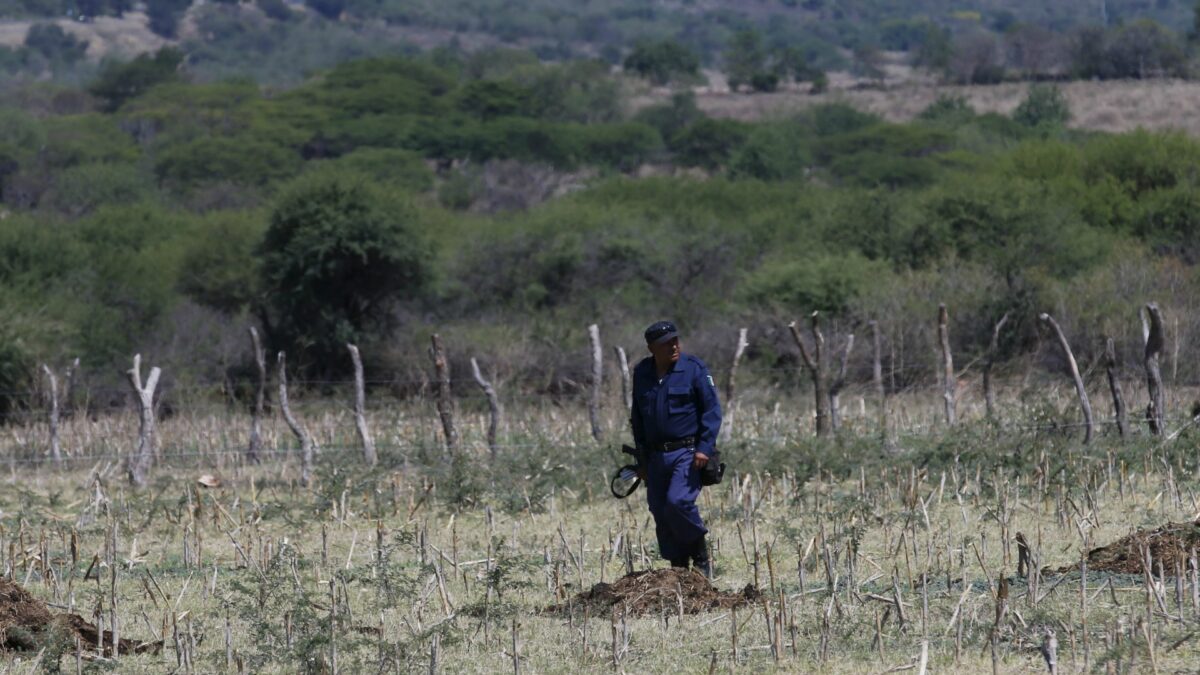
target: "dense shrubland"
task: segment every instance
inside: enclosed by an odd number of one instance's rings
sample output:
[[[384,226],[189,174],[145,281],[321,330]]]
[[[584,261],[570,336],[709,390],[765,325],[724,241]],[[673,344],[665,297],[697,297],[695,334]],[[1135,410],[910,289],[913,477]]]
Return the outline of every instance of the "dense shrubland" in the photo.
[[[271,348],[285,349],[310,377],[343,372],[342,341],[358,340],[377,379],[402,378],[426,366],[421,341],[434,328],[444,333],[460,368],[474,354],[508,377],[538,372],[538,386],[560,391],[584,380],[578,357],[587,323],[600,321],[608,339],[637,349],[638,327],[661,315],[681,321],[694,347],[719,361],[739,324],[756,327],[750,359],[770,368],[796,362],[781,322],[816,309],[828,314],[838,331],[878,318],[898,359],[924,360],[936,302],[952,307],[954,341],[968,359],[986,346],[992,324],[1006,311],[1014,316],[1003,356],[1041,354],[1035,312],[1053,310],[1087,362],[1110,333],[1132,357],[1137,348],[1136,305],[1150,298],[1163,303],[1185,347],[1194,336],[1199,142],[1173,133],[1090,134],[1066,129],[1069,111],[1053,88],[1036,88],[1012,117],[976,113],[961,99],[942,99],[911,124],[892,124],[842,105],[819,106],[799,115],[750,123],[707,118],[686,93],[631,115],[623,102],[621,83],[592,61],[545,66],[508,50],[445,61],[445,56],[352,61],[286,91],[265,90],[245,80],[188,83],[172,49],[100,72],[87,91],[33,87],[0,112],[0,195],[0,305],[9,319],[0,335],[0,389],[25,388],[38,362],[80,357],[92,376],[112,382],[134,351],[144,351],[173,376],[215,383],[245,369],[244,326],[259,324]],[[496,212],[498,203],[537,204],[529,208]],[[1198,375],[1185,359],[1176,370],[1185,379]]]

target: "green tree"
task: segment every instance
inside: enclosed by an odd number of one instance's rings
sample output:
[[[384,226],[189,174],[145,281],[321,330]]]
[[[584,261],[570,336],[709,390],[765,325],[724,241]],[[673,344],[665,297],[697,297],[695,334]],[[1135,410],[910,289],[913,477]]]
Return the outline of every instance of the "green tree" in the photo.
[[[70,65],[84,58],[89,42],[80,39],[65,31],[57,24],[47,23],[37,23],[30,27],[23,45],[29,50],[40,55],[52,64],[63,64]]]
[[[690,50],[673,40],[661,40],[652,42],[642,42],[636,45],[624,61],[624,70],[634,72],[658,85],[664,85],[681,76],[696,76],[700,64],[698,57]]]
[[[743,85],[751,84],[755,75],[764,71],[766,59],[766,54],[763,47],[761,35],[756,30],[746,29],[734,34],[724,55],[726,76],[730,89],[735,91]]]
[[[155,85],[180,80],[178,70],[184,59],[183,52],[173,47],[163,47],[153,55],[141,54],[127,63],[111,62],[104,67],[96,80],[89,88],[89,92],[103,100],[105,109],[110,112],[117,110],[125,102],[140,95]]]
[[[1057,86],[1036,84],[1030,87],[1029,91],[1026,97],[1014,111],[1013,116],[1014,120],[1026,126],[1041,129],[1055,129],[1064,127],[1071,117],[1070,108],[1065,96]]]
[[[318,172],[299,178],[285,189],[271,213],[265,237],[258,250],[268,326],[275,346],[303,354],[312,372],[336,371],[345,358],[345,343],[384,334],[394,323],[396,301],[416,298],[430,279],[430,253],[417,229],[417,213],[410,203],[382,190],[359,175]]]

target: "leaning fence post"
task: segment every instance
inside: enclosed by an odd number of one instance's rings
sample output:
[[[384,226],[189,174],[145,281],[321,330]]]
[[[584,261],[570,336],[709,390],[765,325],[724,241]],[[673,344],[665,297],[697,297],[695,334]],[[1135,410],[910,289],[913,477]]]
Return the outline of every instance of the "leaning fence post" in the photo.
[[[474,379],[485,395],[488,401],[490,413],[487,435],[487,441],[492,461],[497,457],[497,446],[496,442],[497,434],[503,412],[498,396],[492,383],[484,379],[476,358],[472,357],[470,361]]]
[[[277,354],[279,389],[279,405],[288,426],[301,444],[302,467],[301,472],[301,481],[304,486],[310,485],[311,479],[314,443],[308,431],[300,425],[290,409],[286,371],[286,359],[285,352],[281,351]]]
[[[355,397],[355,422],[363,446],[364,458],[369,466],[374,466],[377,462],[376,449],[366,421],[365,412],[365,386],[362,362],[357,345],[346,343],[352,359],[354,371]]]
[[[627,355],[623,347],[618,345],[613,347],[621,380],[621,392],[622,396],[623,410],[627,412],[631,411],[632,405],[632,396],[631,379]]]
[[[872,333],[873,353],[872,378],[879,404],[879,422],[881,434],[886,448],[890,451],[894,451],[894,443],[892,439],[889,404],[887,393],[883,379],[882,366],[882,345],[878,322],[873,320],[868,323]]]
[[[1150,404],[1147,417],[1153,434],[1166,435],[1165,414],[1165,399],[1159,362],[1159,357],[1165,344],[1165,339],[1162,315],[1157,303],[1151,302],[1145,305],[1140,315],[1143,327],[1144,349],[1144,360]]]
[[[431,348],[430,355],[435,367],[437,378],[437,400],[436,404],[444,432],[446,448],[452,455],[456,452],[458,444],[458,438],[453,419],[453,403],[451,395],[451,383],[450,372],[444,349],[439,335],[435,332],[431,337]]]
[[[46,364],[42,364],[42,368],[49,381],[49,401],[50,405],[49,416],[49,439],[51,456],[57,467],[62,469],[62,460],[59,436],[59,403],[57,379],[53,372]]]
[[[598,325],[592,323],[588,328],[589,339],[591,347],[592,360],[591,379],[591,389],[588,404],[588,409],[592,434],[595,440],[602,440],[602,431],[600,423],[600,399],[602,380],[602,350],[600,341]]]
[[[162,369],[153,366],[143,386],[140,373],[141,357],[138,353],[133,359],[133,368],[126,372],[137,399],[140,412],[139,437],[137,448],[128,461],[127,468],[130,481],[137,486],[144,486],[151,458],[154,453],[155,437],[155,427],[153,399]]]
[[[995,414],[995,402],[991,376],[999,348],[999,335],[1009,318],[1007,311],[994,326],[983,370],[983,384],[985,403],[985,413],[988,420],[994,420]]]
[[[252,415],[249,443],[246,455],[246,459],[252,463],[259,463],[262,449],[261,427],[265,400],[265,390],[267,380],[265,358],[265,353],[261,345],[258,333],[254,326],[248,329],[251,339],[254,359],[258,375],[255,402]]]
[[[1048,324],[1055,333],[1068,362],[1069,370],[1076,389],[1077,394],[1084,417],[1085,423],[1085,434],[1084,445],[1091,442],[1094,427],[1092,411],[1081,375],[1075,358],[1065,335],[1056,321],[1047,313],[1042,313],[1038,316],[1042,321]]]
[[[828,384],[823,355],[825,339],[819,328],[819,313],[814,311],[811,315],[811,331],[813,335],[814,347],[811,354],[804,343],[795,320],[788,325],[795,342],[800,350],[803,361],[811,376],[814,386],[815,408],[815,428],[817,436],[826,436],[830,433]]]
[[[956,387],[957,383],[953,366],[953,362],[948,333],[948,314],[945,304],[938,304],[938,337],[942,358],[942,377],[944,405],[947,424],[953,426],[956,422]]]
[[[738,368],[745,351],[748,347],[747,335],[748,329],[743,327],[739,329],[738,340],[726,383],[725,399],[725,416],[721,428],[721,440],[728,441],[732,436],[732,430],[735,417],[736,385],[736,377]]]
[[[840,428],[840,392],[845,385],[847,366],[855,339],[854,333],[849,333],[845,347],[841,357],[838,373],[829,387],[830,409],[830,420],[833,431],[837,432]]]
[[[1115,418],[1119,436],[1124,438],[1127,432],[1125,403],[1117,371],[1117,363],[1113,337],[1107,337],[1105,348],[1105,364],[1107,378],[1113,402]]]

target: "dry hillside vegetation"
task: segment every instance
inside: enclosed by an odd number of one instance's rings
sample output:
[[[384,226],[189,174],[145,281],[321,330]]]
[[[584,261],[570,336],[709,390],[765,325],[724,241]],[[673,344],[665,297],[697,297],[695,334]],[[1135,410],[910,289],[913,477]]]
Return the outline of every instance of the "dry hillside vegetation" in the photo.
[[[153,33],[149,28],[145,14],[140,12],[128,12],[122,17],[100,16],[86,23],[67,19],[59,19],[51,21],[68,33],[88,42],[87,58],[97,60],[110,55],[129,57],[145,52],[152,52],[167,44],[167,40]],[[46,21],[10,20],[0,22],[0,46],[16,48],[23,44],[30,27],[35,23],[46,23]]]

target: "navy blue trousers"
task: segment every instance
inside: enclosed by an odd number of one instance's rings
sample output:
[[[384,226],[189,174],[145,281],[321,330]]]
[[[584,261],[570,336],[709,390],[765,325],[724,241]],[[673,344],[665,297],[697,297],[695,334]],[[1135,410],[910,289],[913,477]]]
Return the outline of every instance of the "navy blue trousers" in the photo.
[[[673,561],[686,560],[690,558],[699,539],[708,532],[700,516],[696,503],[701,487],[699,470],[693,467],[695,449],[684,448],[667,452],[649,452],[647,460],[647,502],[656,524],[656,534],[662,558]]]

